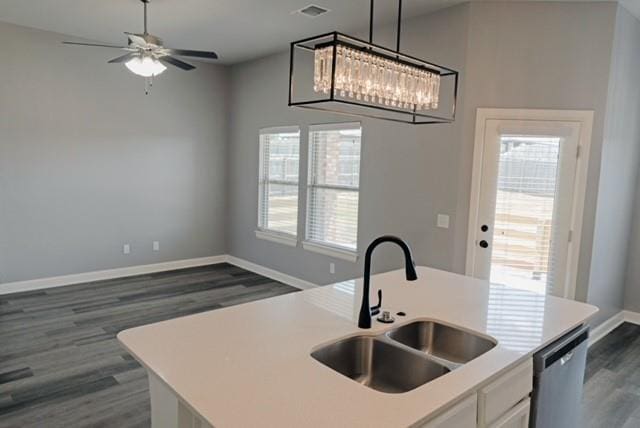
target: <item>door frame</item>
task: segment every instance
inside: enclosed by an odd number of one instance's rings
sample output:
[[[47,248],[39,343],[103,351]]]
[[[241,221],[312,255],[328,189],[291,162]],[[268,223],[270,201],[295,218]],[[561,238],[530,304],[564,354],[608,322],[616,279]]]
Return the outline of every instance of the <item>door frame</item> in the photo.
[[[573,299],[575,298],[576,285],[582,230],[587,181],[594,112],[590,110],[562,110],[528,109],[478,108],[476,115],[475,137],[469,215],[465,272],[467,276],[472,276],[474,268],[474,258],[476,243],[476,231],[479,209],[486,124],[488,120],[546,121],[551,122],[577,122],[581,125],[578,140],[577,164],[571,213],[571,238],[568,249],[567,267],[563,297]]]

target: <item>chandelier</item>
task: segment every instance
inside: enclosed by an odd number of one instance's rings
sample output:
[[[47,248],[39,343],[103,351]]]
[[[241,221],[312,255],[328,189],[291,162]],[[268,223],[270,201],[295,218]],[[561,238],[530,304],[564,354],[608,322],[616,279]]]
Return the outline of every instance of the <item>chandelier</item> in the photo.
[[[341,96],[389,106],[422,110],[438,108],[440,78],[438,74],[383,58],[379,56],[344,46],[337,45],[336,73],[334,91],[339,91]],[[314,90],[326,94],[331,90],[332,78],[333,48],[327,47],[318,49],[315,53]]]
[[[373,44],[373,0],[371,0],[369,42],[364,41],[338,32],[333,32],[291,43],[290,65],[289,106],[301,107],[416,124],[439,123],[451,123],[455,118],[455,113],[458,83],[458,72],[451,69],[418,59],[400,52],[402,0],[399,0],[396,47],[396,51]],[[448,93],[448,99],[442,103],[441,96],[442,92]]]

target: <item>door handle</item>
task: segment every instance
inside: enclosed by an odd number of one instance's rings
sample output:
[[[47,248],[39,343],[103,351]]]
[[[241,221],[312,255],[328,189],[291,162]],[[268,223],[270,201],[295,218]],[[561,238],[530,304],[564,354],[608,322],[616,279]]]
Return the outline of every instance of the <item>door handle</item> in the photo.
[[[486,240],[482,240],[479,242],[479,246],[482,248],[486,248],[485,249],[489,247],[489,245],[487,241]]]
[[[561,365],[564,365],[571,360],[575,352],[571,351],[564,356],[560,358]]]

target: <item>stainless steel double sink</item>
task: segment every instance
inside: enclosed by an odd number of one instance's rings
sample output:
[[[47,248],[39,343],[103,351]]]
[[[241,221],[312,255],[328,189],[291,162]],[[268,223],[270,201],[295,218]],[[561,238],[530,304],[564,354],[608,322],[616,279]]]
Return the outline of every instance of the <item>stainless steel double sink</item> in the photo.
[[[487,352],[496,345],[495,340],[455,327],[429,320],[410,323],[376,336],[362,335],[346,338],[319,348],[310,354],[313,358],[326,366],[355,381],[375,390],[388,393],[400,393],[410,391],[457,368]]]

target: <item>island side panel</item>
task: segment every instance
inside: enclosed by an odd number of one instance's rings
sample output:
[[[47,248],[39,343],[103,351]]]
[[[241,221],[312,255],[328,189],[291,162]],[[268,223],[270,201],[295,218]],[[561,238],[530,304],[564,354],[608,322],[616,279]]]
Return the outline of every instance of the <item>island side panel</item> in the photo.
[[[151,404],[151,416],[152,428],[214,428],[210,424],[205,421],[196,414],[176,396],[174,392],[152,372],[147,371],[149,379],[149,385]]]
[[[178,422],[178,400],[174,393],[156,376],[152,372],[148,371],[149,385],[151,404],[151,414],[152,428],[181,428]],[[184,428],[191,428],[190,426]]]

